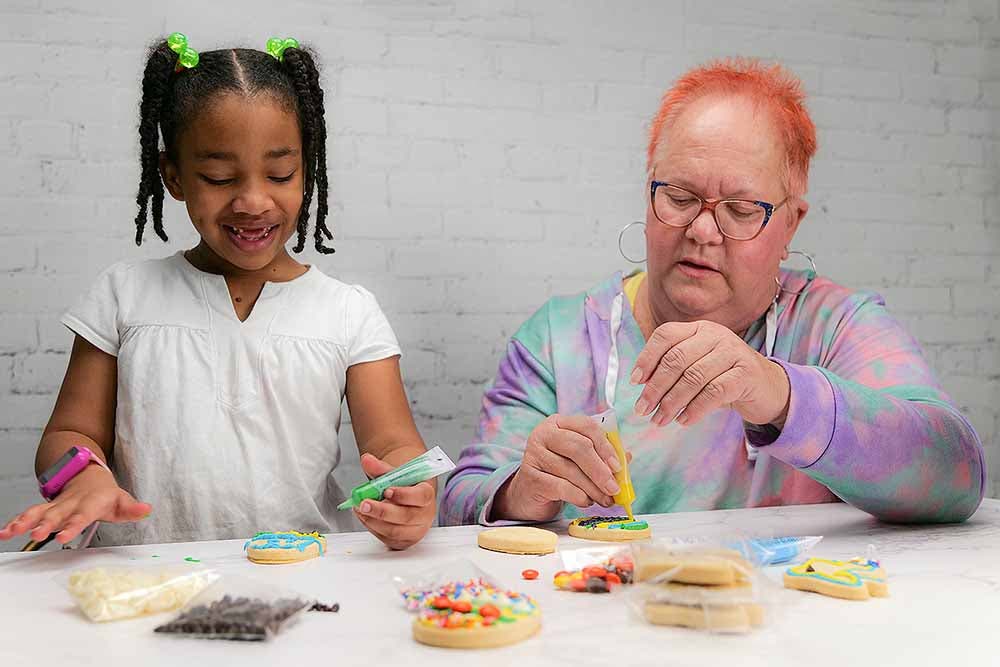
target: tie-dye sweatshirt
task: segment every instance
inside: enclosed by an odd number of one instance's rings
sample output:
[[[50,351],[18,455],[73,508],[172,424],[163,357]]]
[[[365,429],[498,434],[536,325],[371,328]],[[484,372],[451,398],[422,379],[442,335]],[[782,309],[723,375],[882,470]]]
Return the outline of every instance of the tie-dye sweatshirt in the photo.
[[[659,427],[632,412],[642,387],[629,384],[631,370],[646,342],[627,302],[616,339],[620,360],[614,405],[624,446],[633,454],[630,470],[637,497],[632,509],[639,514],[746,507],[748,503],[754,464],[748,457],[747,439],[770,455],[759,505],[774,505],[845,501],[883,520],[906,522],[964,521],[979,507],[985,487],[985,463],[979,437],[938,385],[915,340],[890,316],[880,295],[851,291],[810,272],[782,271],[773,356],[788,374],[791,390],[787,420],[777,439],[761,440],[759,431],[748,430],[738,413],[730,409],[717,409],[696,425]],[[526,321],[510,341],[492,387],[485,394],[475,442],[464,449],[445,486],[440,509],[441,524],[505,524],[509,521],[489,521],[494,494],[518,469],[529,433],[548,415],[594,414],[605,409],[605,383],[610,345],[611,302],[622,292],[622,274],[617,274],[585,293],[552,299]],[[742,336],[751,349],[764,352],[766,324],[763,314]],[[566,504],[563,517],[621,512],[596,506],[583,511]]]

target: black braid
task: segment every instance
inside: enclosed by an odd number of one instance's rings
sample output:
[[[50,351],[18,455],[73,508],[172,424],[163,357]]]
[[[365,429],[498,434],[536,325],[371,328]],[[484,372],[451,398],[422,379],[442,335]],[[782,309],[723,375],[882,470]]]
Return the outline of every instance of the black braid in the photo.
[[[302,48],[286,49],[282,63],[265,52],[251,49],[216,50],[201,53],[197,67],[175,72],[177,56],[163,40],[150,48],[143,79],[139,129],[141,153],[141,177],[137,196],[136,243],[140,244],[150,208],[155,232],[163,241],[168,240],[161,223],[164,190],[159,168],[160,135],[168,158],[177,163],[177,140],[189,122],[223,93],[236,93],[248,96],[267,94],[289,111],[296,113],[302,134],[304,177],[303,200],[296,226],[298,238],[293,250],[297,253],[304,249],[313,194],[317,192],[316,250],[324,255],[335,251],[323,245],[323,237],[333,239],[326,222],[328,212],[328,179],[326,169],[326,130],[323,96],[318,69],[310,52]]]
[[[336,251],[324,245],[324,237],[332,241],[332,234],[325,223],[328,212],[328,181],[326,167],[326,127],[322,88],[319,84],[319,72],[309,51],[299,48],[285,49],[283,61],[291,77],[298,99],[303,137],[304,155],[303,159],[306,166],[306,185],[298,228],[297,252],[304,246],[310,206],[315,184],[317,197],[317,215],[314,242],[316,250],[324,255]]]
[[[168,240],[162,226],[162,209],[164,190],[159,171],[159,119],[164,99],[168,92],[177,57],[164,40],[150,50],[143,77],[139,127],[141,176],[136,200],[139,208],[135,221],[136,229],[136,244],[141,245],[143,233],[147,221],[148,203],[152,199],[154,229],[163,242]]]

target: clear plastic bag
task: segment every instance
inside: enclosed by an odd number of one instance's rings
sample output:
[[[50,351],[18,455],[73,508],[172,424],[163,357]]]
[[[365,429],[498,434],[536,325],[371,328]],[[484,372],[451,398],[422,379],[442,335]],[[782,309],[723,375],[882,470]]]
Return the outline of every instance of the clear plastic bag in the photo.
[[[408,611],[417,611],[422,607],[425,600],[438,594],[441,589],[454,583],[486,586],[501,590],[508,589],[497,577],[487,573],[470,560],[458,560],[406,575],[394,575],[392,579]]]
[[[155,628],[155,632],[177,637],[250,641],[269,640],[283,631],[314,605],[315,600],[292,591],[275,587],[247,578],[228,576],[195,598],[172,620]]]
[[[220,578],[215,570],[202,567],[168,566],[107,566],[72,572],[63,584],[85,616],[95,622],[107,622],[175,610],[181,607]]]
[[[743,553],[744,557],[758,566],[782,565],[800,560],[824,538],[820,536],[798,536],[796,537],[751,538],[736,542],[732,546]]]
[[[743,539],[692,539],[662,540],[632,546],[636,583],[626,597],[629,605],[636,614],[651,624],[683,627],[718,633],[745,633],[763,624],[773,615],[777,600],[776,588],[760,571],[758,553]]]
[[[607,593],[617,590],[620,585],[632,583],[634,576],[634,564],[630,547],[617,545],[609,546],[592,547],[563,551],[561,553],[563,569],[553,575],[553,584],[557,589],[576,592]]]

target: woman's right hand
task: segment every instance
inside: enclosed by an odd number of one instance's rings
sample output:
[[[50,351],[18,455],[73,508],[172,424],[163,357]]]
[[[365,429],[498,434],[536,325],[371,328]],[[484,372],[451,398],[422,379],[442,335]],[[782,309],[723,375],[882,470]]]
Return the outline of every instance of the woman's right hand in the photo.
[[[6,540],[30,532],[30,540],[39,541],[56,532],[55,540],[62,545],[73,540],[94,521],[115,522],[128,522],[137,521],[149,515],[152,509],[149,504],[136,501],[131,495],[119,487],[110,472],[96,465],[89,465],[68,483],[53,501],[32,506],[13,519],[0,530],[0,540]]]
[[[548,417],[534,428],[527,439],[524,455],[519,469],[495,495],[491,519],[543,521],[553,518],[561,511],[564,501],[583,508],[596,504],[609,508],[613,502],[611,496],[620,490],[613,473],[621,469],[614,449],[599,426],[587,416],[568,416],[556,414]]]

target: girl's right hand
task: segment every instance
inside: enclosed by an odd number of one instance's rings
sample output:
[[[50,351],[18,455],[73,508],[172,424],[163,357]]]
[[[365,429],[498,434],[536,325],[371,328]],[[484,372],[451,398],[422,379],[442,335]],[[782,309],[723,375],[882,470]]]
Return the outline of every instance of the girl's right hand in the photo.
[[[61,544],[66,544],[75,538],[94,521],[115,522],[130,522],[137,521],[149,515],[152,509],[149,504],[136,501],[131,495],[118,486],[111,473],[96,465],[90,465],[67,483],[61,493],[52,501],[32,506],[16,517],[0,530],[0,540],[6,540],[30,532],[30,540],[39,541],[56,532],[55,540]]]

